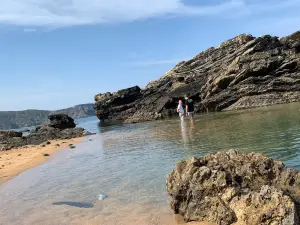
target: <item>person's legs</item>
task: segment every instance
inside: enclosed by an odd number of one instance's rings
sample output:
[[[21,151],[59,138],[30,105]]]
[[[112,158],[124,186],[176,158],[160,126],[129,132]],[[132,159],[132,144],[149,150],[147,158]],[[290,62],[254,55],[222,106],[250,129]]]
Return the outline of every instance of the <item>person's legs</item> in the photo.
[[[179,113],[179,116],[182,121],[184,118],[184,114],[183,113]]]
[[[188,115],[191,120],[193,119],[193,112],[188,112]]]

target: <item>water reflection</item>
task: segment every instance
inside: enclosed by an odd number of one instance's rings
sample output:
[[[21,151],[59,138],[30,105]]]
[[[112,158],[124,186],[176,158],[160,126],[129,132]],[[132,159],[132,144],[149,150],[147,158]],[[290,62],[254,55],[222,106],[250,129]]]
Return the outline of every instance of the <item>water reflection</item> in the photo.
[[[260,152],[272,157],[282,159],[288,166],[299,167],[300,151],[300,104],[291,104],[250,110],[200,115],[194,117],[194,122],[188,119],[181,121],[177,118],[140,124],[104,126],[98,126],[98,118],[90,118],[83,121],[78,125],[99,134],[92,136],[93,142],[86,141],[78,145],[75,151],[66,150],[54,155],[52,160],[37,168],[27,171],[18,177],[0,186],[0,224],[21,225],[49,224],[54,225],[81,224],[121,225],[134,224],[145,225],[151,224],[155,225],[162,224],[174,225],[178,223],[169,207],[165,184],[166,175],[173,169],[177,161],[190,156],[201,156],[205,154],[233,148],[243,152]],[[105,193],[110,197],[102,201],[95,201],[100,193]],[[77,201],[62,201],[72,199]]]
[[[185,120],[181,120],[180,122],[181,126],[181,133],[184,145],[185,144],[188,142],[187,124]]]

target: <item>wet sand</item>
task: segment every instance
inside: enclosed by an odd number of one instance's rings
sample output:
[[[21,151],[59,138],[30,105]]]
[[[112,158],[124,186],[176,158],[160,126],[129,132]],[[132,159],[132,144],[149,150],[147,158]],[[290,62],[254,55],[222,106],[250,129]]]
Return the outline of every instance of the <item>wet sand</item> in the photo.
[[[0,184],[11,179],[16,176],[25,171],[29,169],[37,166],[49,159],[49,157],[52,154],[69,146],[69,144],[75,144],[83,140],[84,136],[83,137],[65,140],[56,140],[51,141],[50,140],[51,144],[47,144],[45,143],[40,145],[34,146],[26,146],[18,149],[14,149],[6,151],[0,151]],[[50,154],[48,156],[44,156],[44,154]],[[45,145],[44,147],[41,145]]]

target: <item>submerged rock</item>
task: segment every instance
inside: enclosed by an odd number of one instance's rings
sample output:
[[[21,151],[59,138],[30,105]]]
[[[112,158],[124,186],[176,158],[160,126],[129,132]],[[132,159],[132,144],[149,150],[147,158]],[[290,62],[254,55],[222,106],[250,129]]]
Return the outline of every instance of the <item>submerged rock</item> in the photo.
[[[156,80],[151,82],[142,90],[137,87],[126,89],[113,93],[100,94],[95,96],[95,110],[100,120],[122,120],[128,123],[164,118],[176,114],[176,106],[179,99],[183,99],[184,95],[188,93],[195,104],[196,112],[232,110],[264,106],[275,104],[300,101],[300,31],[281,39],[268,35],[256,38],[250,35],[243,34],[225,42],[217,47],[208,49],[200,53],[192,59],[178,63],[175,67]]]
[[[74,207],[83,208],[93,208],[94,206],[94,204],[93,203],[85,202],[73,202],[67,201],[64,201],[60,202],[56,202],[52,203],[52,205],[61,206],[61,205],[65,205]]]
[[[297,170],[285,167],[283,163],[277,160],[269,158],[257,153],[242,154],[232,150],[227,152],[222,152],[208,155],[202,158],[192,158],[184,160],[177,164],[176,168],[172,173],[168,175],[166,184],[168,193],[171,197],[171,207],[176,214],[181,214],[187,222],[192,221],[206,221],[215,223],[219,225],[228,225],[237,222],[242,225],[272,224],[285,225],[295,225],[299,224],[300,208],[300,174]]]

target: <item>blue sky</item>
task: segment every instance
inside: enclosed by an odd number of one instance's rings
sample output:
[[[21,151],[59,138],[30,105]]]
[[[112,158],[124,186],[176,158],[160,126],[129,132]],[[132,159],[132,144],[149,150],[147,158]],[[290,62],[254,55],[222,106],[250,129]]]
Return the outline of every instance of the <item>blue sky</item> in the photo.
[[[255,36],[270,34],[281,37],[300,29],[300,0],[155,0],[0,0],[0,110],[47,109],[58,109],[82,103],[93,102],[94,94],[113,91],[135,85],[143,87],[150,81],[161,76],[178,62],[192,57],[201,51],[242,33],[249,33]]]

